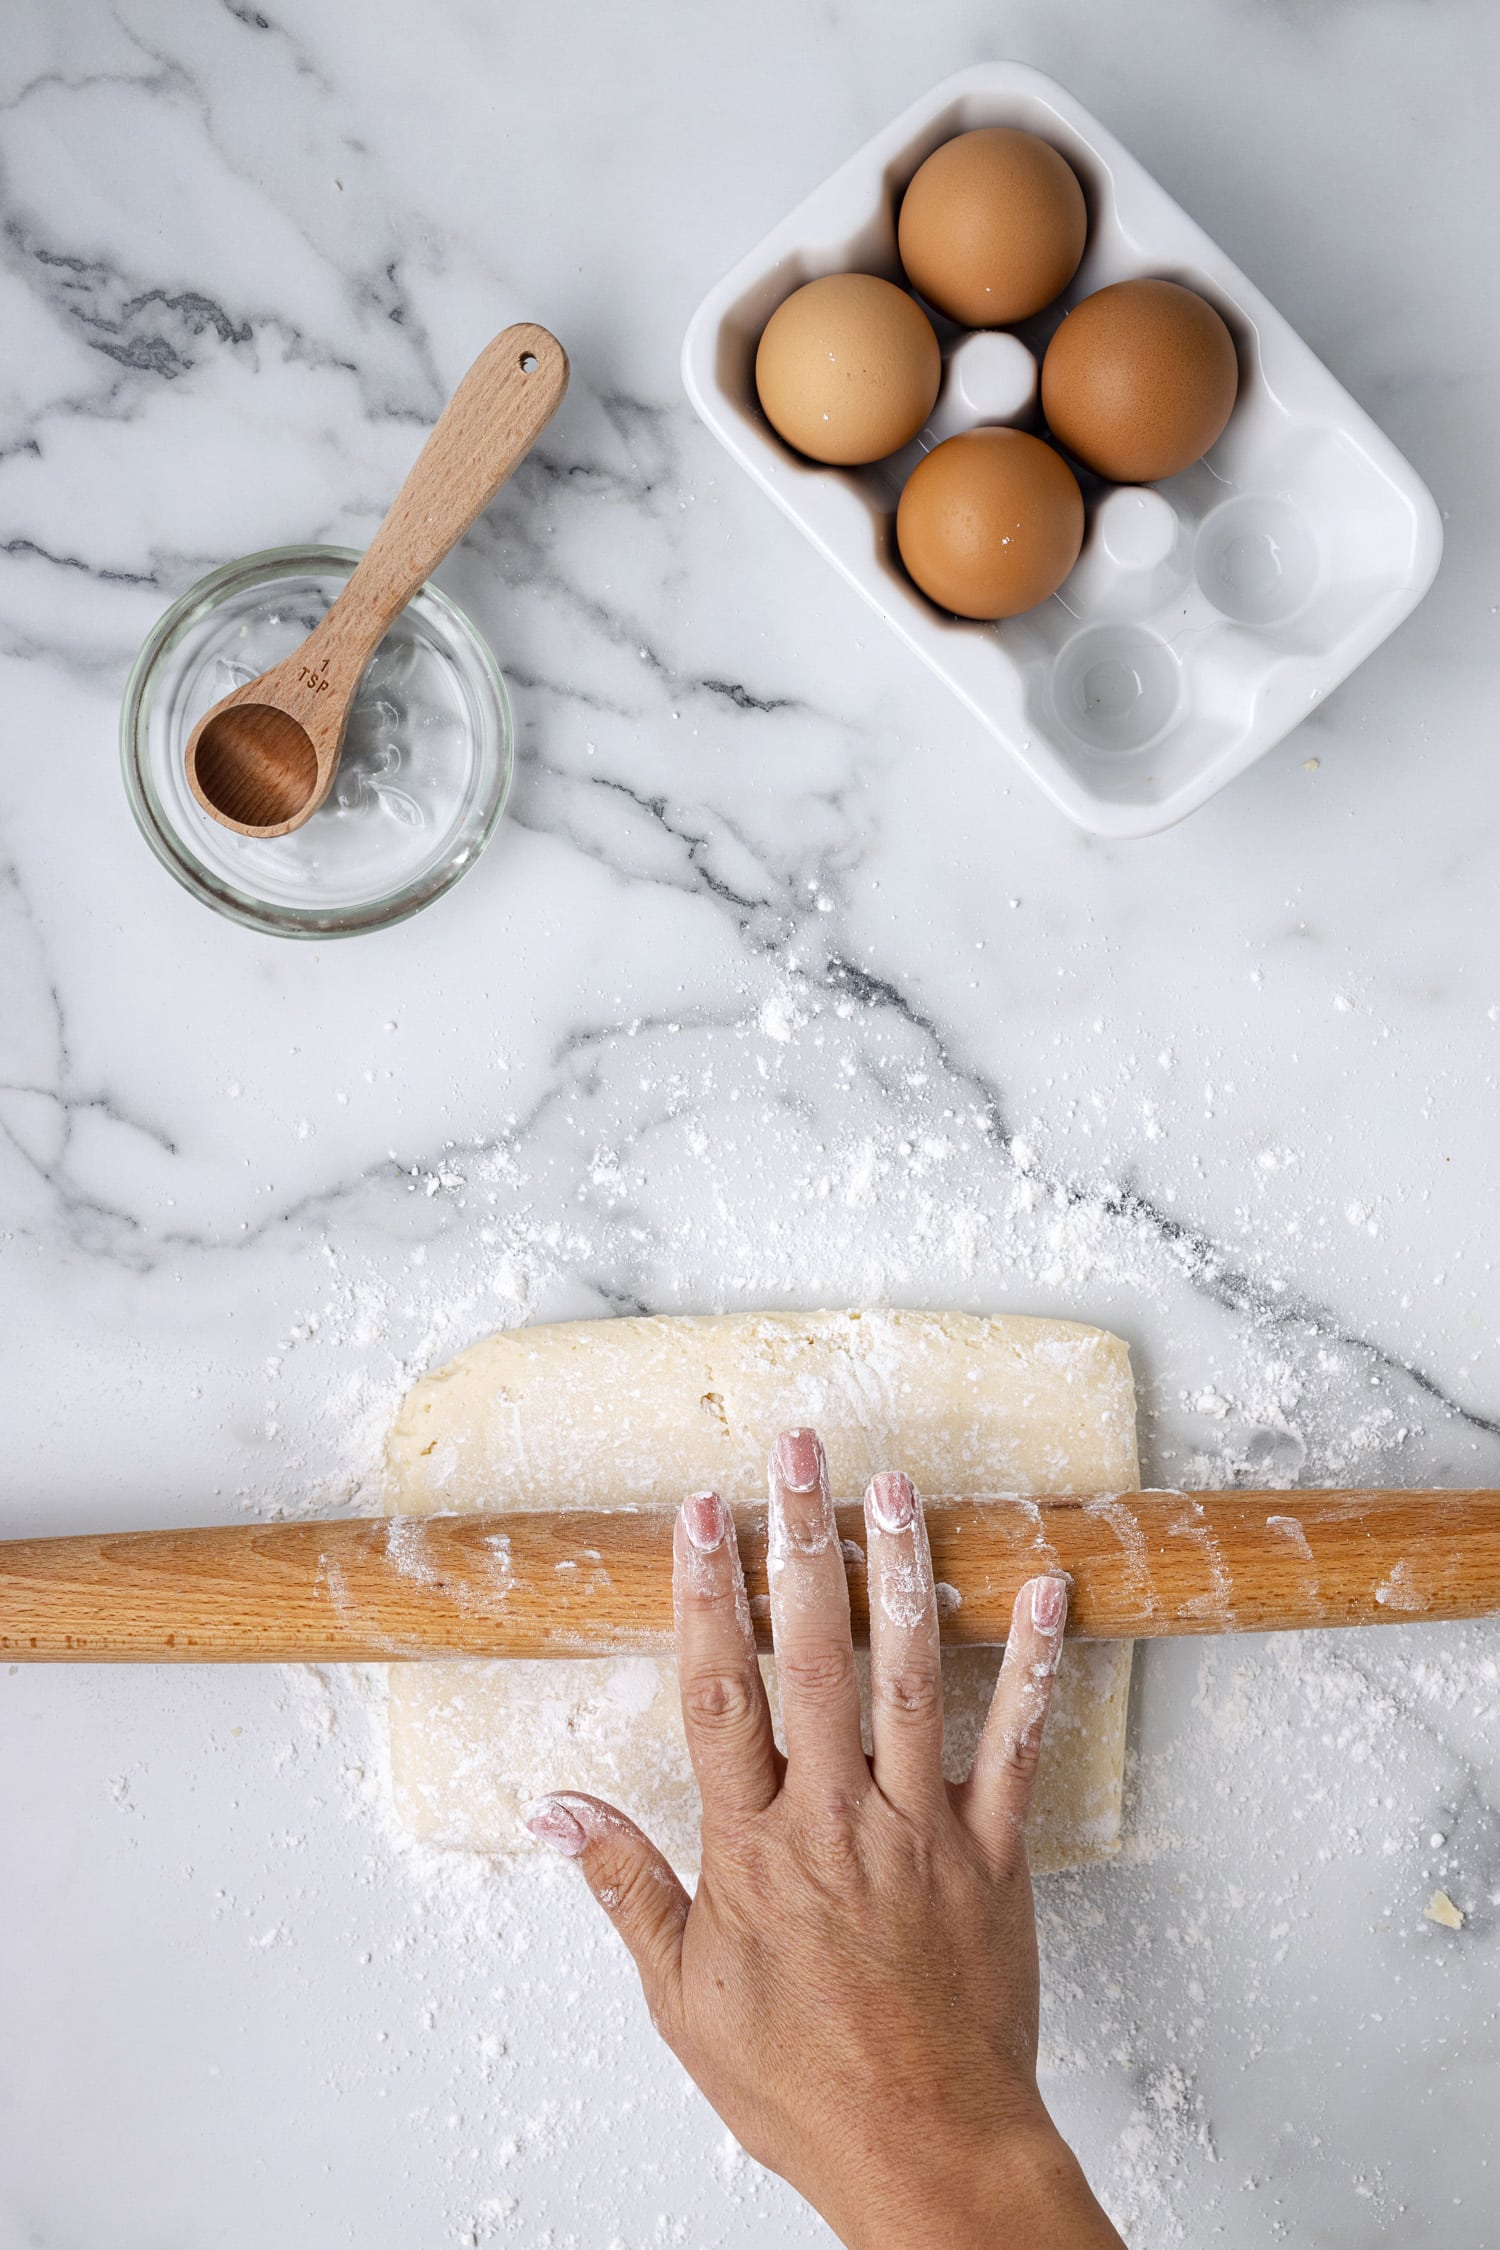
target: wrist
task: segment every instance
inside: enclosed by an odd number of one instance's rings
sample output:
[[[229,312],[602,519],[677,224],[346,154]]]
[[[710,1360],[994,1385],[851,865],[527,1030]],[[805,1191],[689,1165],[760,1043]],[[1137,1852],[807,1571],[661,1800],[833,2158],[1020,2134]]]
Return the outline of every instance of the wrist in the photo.
[[[981,2143],[935,2136],[913,2152],[910,2164],[880,2178],[867,2174],[852,2214],[825,2211],[849,2250],[1030,2250],[1044,2242],[1053,2250],[1121,2250],[1120,2239],[1098,2204],[1073,2153],[1038,2100],[1036,2112]]]

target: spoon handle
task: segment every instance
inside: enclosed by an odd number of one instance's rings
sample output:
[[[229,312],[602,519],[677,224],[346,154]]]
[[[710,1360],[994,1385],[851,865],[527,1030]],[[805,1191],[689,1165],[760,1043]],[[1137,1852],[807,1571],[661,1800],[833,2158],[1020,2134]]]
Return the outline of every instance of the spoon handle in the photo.
[[[477,357],[437,421],[387,515],[319,634],[328,634],[338,613],[337,635],[347,655],[355,642],[371,654],[389,625],[486,506],[535,441],[562,399],[570,376],[566,353],[551,332],[533,323],[519,323],[501,332]]]

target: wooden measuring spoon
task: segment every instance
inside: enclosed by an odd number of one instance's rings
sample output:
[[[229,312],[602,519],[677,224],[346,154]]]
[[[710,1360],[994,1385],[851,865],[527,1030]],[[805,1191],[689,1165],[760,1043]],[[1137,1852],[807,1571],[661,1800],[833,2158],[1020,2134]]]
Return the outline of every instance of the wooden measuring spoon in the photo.
[[[562,399],[568,380],[568,358],[557,340],[541,326],[522,322],[503,331],[479,354],[433,428],[402,488],[347,585],[313,632],[288,658],[220,700],[194,727],[185,752],[186,779],[197,802],[214,820],[243,835],[266,840],[300,828],[325,801],[336,776],[349,714],[367,665],[393,620],[487,505],[530,448]]]

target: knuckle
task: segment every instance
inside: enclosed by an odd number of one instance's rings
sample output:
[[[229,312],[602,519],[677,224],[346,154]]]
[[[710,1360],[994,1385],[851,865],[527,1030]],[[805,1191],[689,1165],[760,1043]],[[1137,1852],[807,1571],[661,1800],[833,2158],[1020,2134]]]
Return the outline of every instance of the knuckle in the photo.
[[[884,1824],[880,1838],[882,1869],[886,1879],[923,1895],[939,1885],[952,1858],[953,1840],[948,1830],[901,1813],[893,1813]]]
[[[666,1907],[656,1862],[646,1859],[617,1857],[595,1872],[594,1896],[615,1921],[633,1926],[647,1924],[660,1916]]]
[[[1042,1747],[1042,1727],[1034,1723],[1016,1730],[1004,1746],[1003,1764],[1005,1772],[1016,1780],[1029,1783],[1035,1776],[1040,1762]]]
[[[686,1569],[679,1566],[674,1577],[674,1599],[678,1609],[692,1615],[710,1617],[722,1614],[734,1607],[735,1587],[723,1555],[694,1555],[692,1564]]]
[[[820,1872],[843,1886],[863,1868],[859,1805],[844,1791],[832,1791],[818,1797],[808,1809],[805,1827],[805,1845]]]
[[[607,1860],[596,1860],[591,1872],[593,1893],[599,1904],[615,1918],[628,1915],[635,1877],[630,1865],[611,1855]]]
[[[736,1812],[727,1814],[705,1805],[702,1826],[705,1859],[711,1852],[714,1874],[708,1886],[715,1896],[716,1910],[730,1918],[741,1946],[754,1949],[765,1926],[764,1912],[775,1905],[781,1876],[779,1860],[767,1848],[757,1823]]]
[[[855,1671],[852,1644],[832,1642],[818,1642],[793,1647],[778,1654],[778,1673],[783,1689],[808,1702],[832,1702],[846,1696],[855,1686]]]
[[[612,1912],[635,1919],[652,1903],[655,1869],[648,1863],[635,1860],[612,1870],[613,1880],[608,1886],[609,1897],[601,1896]]]
[[[755,1710],[755,1693],[749,1673],[742,1667],[727,1670],[698,1672],[684,1679],[681,1688],[684,1714],[688,1724],[704,1732],[733,1734],[742,1731],[751,1723]]]
[[[907,1662],[889,1669],[875,1668],[872,1677],[872,1686],[882,1705],[894,1713],[913,1718],[931,1718],[941,1711],[943,1703],[942,1671],[938,1665]]]

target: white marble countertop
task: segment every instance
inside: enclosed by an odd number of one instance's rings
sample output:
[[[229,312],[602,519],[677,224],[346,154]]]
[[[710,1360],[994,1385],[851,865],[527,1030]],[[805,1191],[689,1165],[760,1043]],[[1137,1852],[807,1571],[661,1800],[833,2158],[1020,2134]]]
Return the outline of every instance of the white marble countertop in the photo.
[[[1063,1312],[1117,1326],[1137,1356],[1148,1476],[1159,1481],[1500,1482],[1494,1139],[1500,1044],[1496,299],[1486,257],[1497,31],[1482,3],[1289,8],[1206,0],[1044,7],[576,4],[527,16],[460,0],[425,7],[20,0],[0,52],[0,660],[8,711],[0,797],[0,1532],[148,1525],[348,1504],[403,1381],[486,1328],[524,1316],[874,1299]],[[868,132],[947,70],[994,53],[1036,61],[1091,105],[1246,269],[1417,465],[1448,517],[1444,571],[1416,617],[1278,751],[1180,830],[1119,848],[1071,832],[696,427],[676,379],[680,333],[703,288]],[[744,2163],[652,2038],[623,1959],[563,1870],[508,1883],[401,1848],[382,1810],[373,1686],[294,1673],[0,1669],[0,2246],[290,2243],[760,2246],[828,2239],[788,2194]],[[1138,1659],[1128,1856],[1043,1886],[1047,2093],[1133,2243],[1491,2244],[1500,2043],[1500,1645],[1490,1630],[1410,1627],[1377,1634],[1155,1648]],[[520,778],[501,836],[450,898],[392,934],[317,948],[255,938],[193,905],[138,842],[116,777],[116,709],[131,654],[167,600],[222,558],[299,537],[363,541],[449,388],[490,332],[521,315],[555,326],[573,354],[574,388],[543,446],[440,577],[492,638],[519,707]],[[1457,1934],[1422,1919],[1439,1883],[1469,1916]]]

